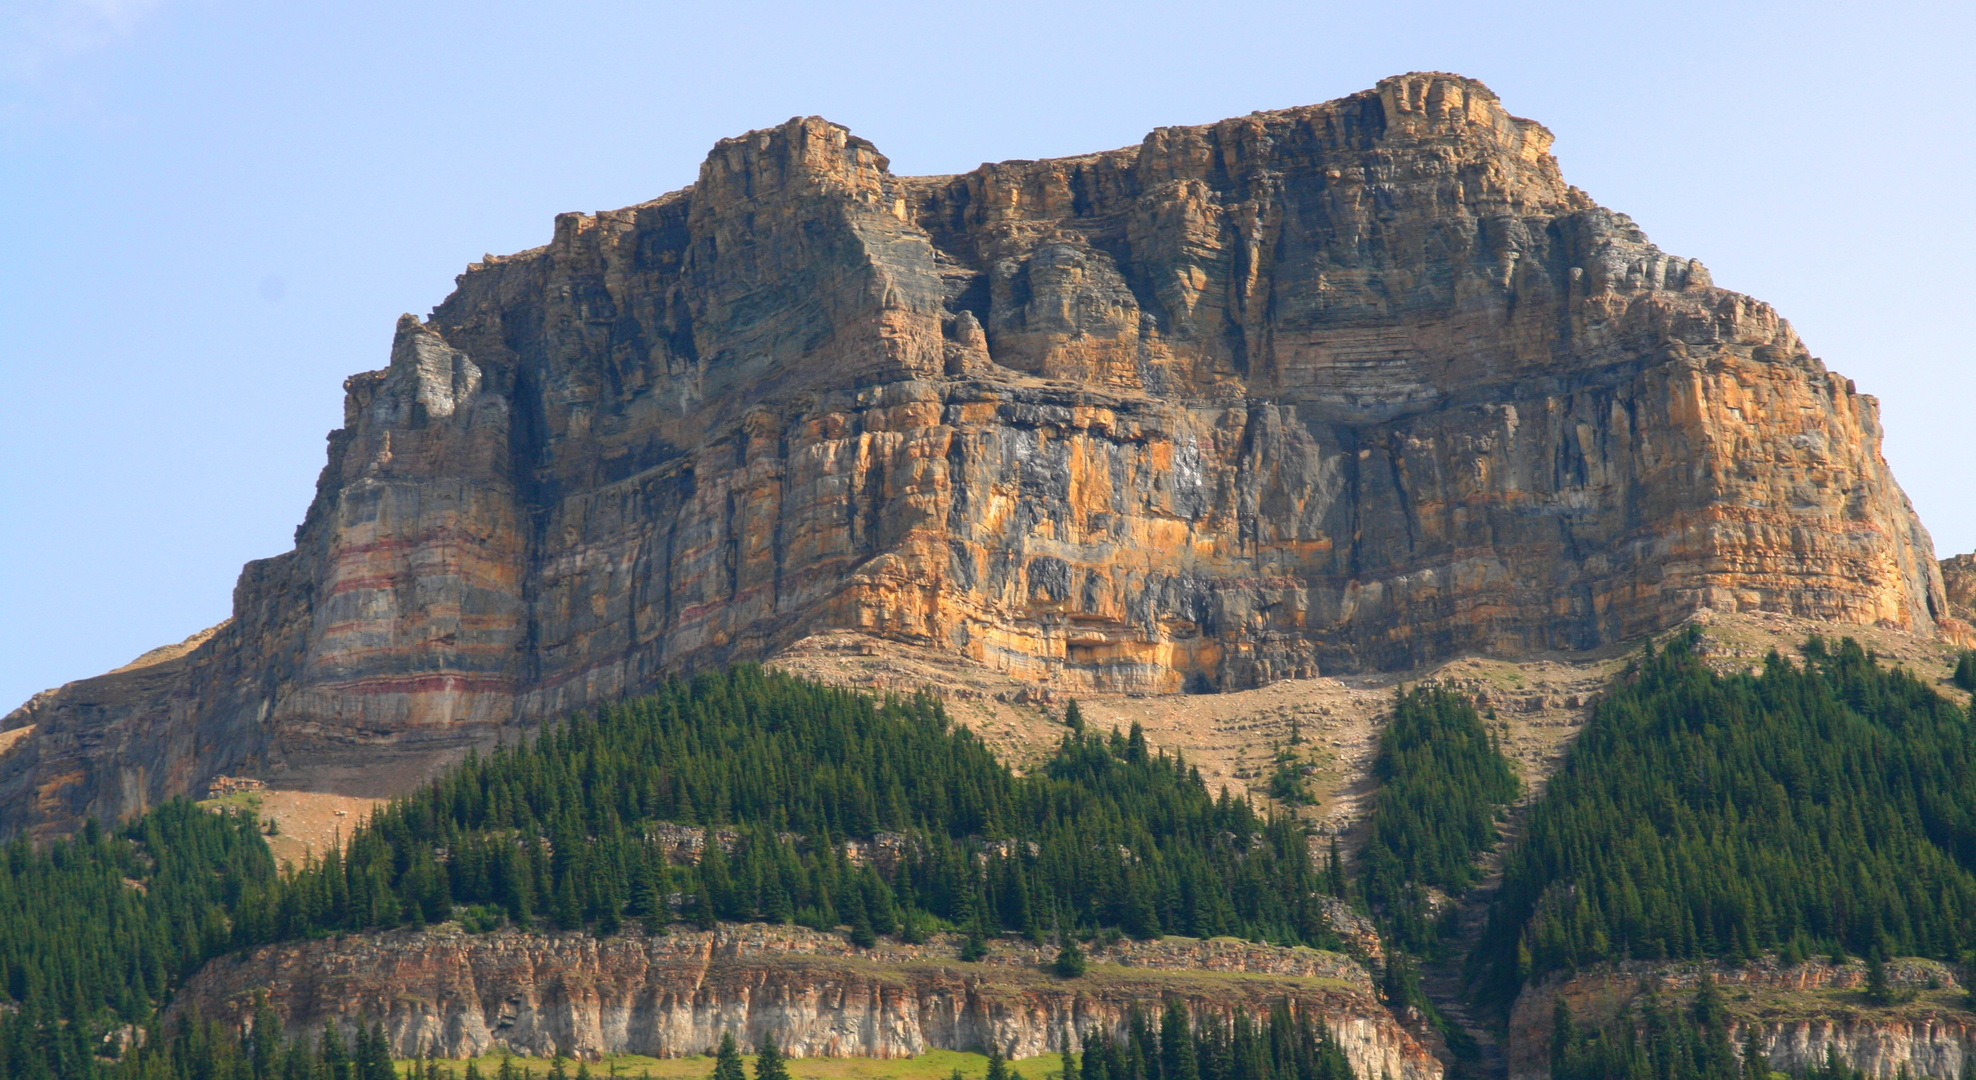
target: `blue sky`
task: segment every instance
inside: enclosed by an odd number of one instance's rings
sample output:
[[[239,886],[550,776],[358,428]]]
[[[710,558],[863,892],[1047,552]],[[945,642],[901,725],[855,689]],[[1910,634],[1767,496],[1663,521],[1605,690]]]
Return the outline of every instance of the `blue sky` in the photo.
[[[383,366],[396,315],[430,310],[468,261],[546,242],[555,212],[623,206],[687,184],[714,140],[801,114],[822,114],[875,141],[900,173],[954,172],[991,160],[1070,154],[1136,143],[1147,129],[1335,98],[1406,70],[1453,70],[1487,81],[1512,111],[1550,126],[1568,179],[1635,218],[1665,250],[1705,261],[1719,283],[1775,303],[1825,361],[1883,400],[1888,456],[1944,555],[1976,548],[1969,442],[1976,376],[1969,316],[1976,17],[1966,4],[1634,4],[918,3],[237,3],[226,0],[0,0],[0,583],[0,711],[40,689],[99,672],[225,618],[240,563],[286,550],[310,497],[347,374]]]

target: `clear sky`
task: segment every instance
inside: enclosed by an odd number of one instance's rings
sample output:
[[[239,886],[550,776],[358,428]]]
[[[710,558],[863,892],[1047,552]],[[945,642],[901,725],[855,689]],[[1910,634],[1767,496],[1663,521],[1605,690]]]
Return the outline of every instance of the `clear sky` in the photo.
[[[1943,555],[1976,548],[1970,441],[1976,374],[1970,324],[1976,149],[1976,5],[1961,3],[1350,3],[1164,2],[775,3],[233,2],[229,0],[0,0],[0,662],[0,712],[40,689],[105,670],[225,618],[240,563],[287,550],[310,497],[347,374],[384,366],[395,316],[435,306],[468,261],[546,242],[555,212],[624,206],[687,184],[714,140],[801,114],[822,114],[875,141],[901,174],[959,172],[986,160],[1062,155],[1135,144],[1148,129],[1332,99],[1407,70],[1453,70],[1488,82],[1512,111],[1550,126],[1567,179],[1635,219],[1663,249],[1707,263],[1717,283],[1773,302],[1828,364],[1883,400],[1887,454]]]

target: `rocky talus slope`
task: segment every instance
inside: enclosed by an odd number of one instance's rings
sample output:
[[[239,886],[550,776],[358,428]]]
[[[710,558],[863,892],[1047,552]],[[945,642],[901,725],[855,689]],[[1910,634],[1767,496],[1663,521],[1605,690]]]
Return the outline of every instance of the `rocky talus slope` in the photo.
[[[1239,689],[1291,677],[1399,669],[1467,652],[1504,656],[1595,648],[1665,627],[1703,606],[1931,631],[1948,603],[1929,540],[1882,460],[1876,403],[1824,367],[1768,305],[1729,291],[1563,181],[1543,126],[1513,116],[1478,82],[1416,73],[1334,102],[1152,132],[1136,147],[1072,158],[988,164],[961,176],[898,178],[873,145],[815,117],[720,142],[691,187],[625,210],[559,216],[546,247],[474,263],[428,319],[402,318],[388,367],[349,379],[344,416],[293,550],[244,569],[229,622],[187,648],[38,697],[0,724],[16,734],[0,762],[0,831],[63,831],[88,814],[126,815],[225,773],[359,796],[392,792],[471,744],[700,665],[766,657],[818,631],[846,630],[941,651],[1057,690],[1141,693]]]
[[[839,937],[796,928],[749,925],[648,937],[636,932],[602,941],[584,934],[533,935],[508,932],[473,937],[450,929],[406,931],[268,947],[207,965],[174,1005],[235,1022],[251,1014],[256,991],[266,990],[291,1034],[368,1017],[383,1021],[399,1057],[431,1049],[455,1057],[501,1048],[535,1055],[632,1053],[667,1057],[706,1052],[729,1030],[749,1044],[768,1034],[794,1056],[906,1057],[932,1049],[998,1049],[1012,1058],[1063,1049],[1066,1039],[1100,1031],[1118,1036],[1133,1006],[1152,1010],[1176,996],[1201,1009],[1266,1011],[1276,1000],[1293,999],[1321,1014],[1361,1077],[1439,1080],[1443,1069],[1381,1005],[1365,970],[1338,954],[1258,946],[1232,940],[1126,943],[1096,952],[1087,976],[1064,981],[1043,970],[1052,953],[1026,944],[999,941],[981,964],[955,961],[956,940],[856,950]]]

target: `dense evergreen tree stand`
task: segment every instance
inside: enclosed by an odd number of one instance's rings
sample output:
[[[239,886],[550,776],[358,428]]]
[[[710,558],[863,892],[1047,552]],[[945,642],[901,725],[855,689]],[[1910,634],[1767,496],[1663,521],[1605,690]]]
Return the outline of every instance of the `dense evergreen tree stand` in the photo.
[[[991,933],[1040,934],[1053,918],[1069,939],[1111,928],[1142,937],[1179,933],[1334,946],[1317,900],[1328,879],[1314,867],[1302,825],[1208,788],[1180,756],[1152,752],[1140,730],[1099,734],[1073,723],[1052,759],[1020,778],[944,714],[937,697],[875,699],[750,667],[694,679],[548,729],[532,741],[473,758],[377,813],[340,852],[278,874],[252,821],[175,802],[114,833],[92,826],[76,839],[38,851],[21,841],[0,849],[0,1005],[0,1050],[13,1073],[72,1074],[113,1026],[151,1022],[179,979],[222,950],[268,941],[457,919],[480,930],[508,923],[615,934],[628,918],[660,930],[675,918],[789,922],[846,930],[859,944],[942,925],[964,929],[976,946]],[[659,822],[704,825],[715,841],[684,861],[661,840]],[[844,841],[883,841],[896,858],[850,861]]]
[[[1114,926],[1141,938],[1171,932],[1322,945],[1333,942],[1315,899],[1323,887],[1296,819],[1260,814],[1245,801],[1211,793],[1183,758],[1150,751],[1140,730],[1102,735],[1071,729],[1045,767],[1017,778],[964,729],[954,727],[933,695],[882,701],[750,668],[694,680],[550,730],[534,743],[474,759],[381,813],[353,836],[348,851],[246,892],[233,938],[241,943],[442,919],[457,905],[501,912],[510,920],[612,931],[625,917],[664,918],[656,899],[675,892],[693,899],[685,914],[698,919],[793,921],[819,928],[847,925],[860,944],[931,917],[954,926],[1040,935],[1042,920],[1057,912],[1077,934]],[[648,826],[663,821],[734,828],[733,850],[710,844],[697,864],[674,864]],[[848,864],[840,841],[870,839],[892,833],[899,856],[895,864]]]
[[[1612,960],[1711,957],[1745,960],[1775,949],[1793,954],[1918,955],[1957,961],[1976,943],[1976,726],[1970,713],[1903,670],[1880,667],[1856,642],[1807,641],[1801,665],[1772,652],[1760,673],[1716,674],[1694,653],[1694,632],[1642,657],[1611,690],[1532,813],[1525,836],[1508,855],[1505,879],[1474,961],[1485,988],[1507,1001],[1528,977]]]
[[[1181,757],[1151,752],[1140,730],[1095,734],[1075,715],[1052,759],[1017,777],[927,696],[878,700],[746,667],[678,683],[467,762],[380,812],[341,853],[278,873],[251,818],[172,803],[135,822],[36,849],[19,840],[0,849],[0,1077],[372,1080],[382,1043],[370,1025],[300,1048],[221,1031],[194,1018],[162,1031],[158,1012],[180,980],[216,953],[261,941],[454,919],[481,930],[505,923],[614,933],[630,918],[660,930],[675,918],[784,921],[845,930],[857,941],[957,927],[975,949],[991,933],[1063,934],[1063,975],[1075,978],[1077,938],[1099,932],[1240,937],[1331,946],[1320,895],[1347,891],[1335,855],[1320,872],[1299,823],[1208,789]],[[1513,848],[1470,970],[1486,998],[1507,1003],[1529,977],[1615,960],[1824,954],[1965,958],[1976,942],[1976,727],[1969,711],[1903,671],[1883,669],[1854,642],[1807,641],[1801,663],[1772,654],[1760,673],[1716,674],[1695,655],[1693,634],[1642,655],[1607,695]],[[1518,786],[1484,719],[1456,694],[1429,686],[1400,694],[1375,767],[1382,783],[1355,884],[1396,949],[1385,983],[1396,1006],[1422,1003],[1407,950],[1431,953],[1442,938],[1422,899],[1428,887],[1459,896]],[[1090,1047],[1079,1080],[1314,1080],[1335,1075],[1335,1047],[1307,1020],[1287,1013],[1251,1020],[1138,1021],[1132,1038]],[[1612,1032],[1570,1031],[1556,1051],[1573,1079],[1652,1068],[1658,1080],[1722,1073],[1707,1003],[1651,1006]],[[659,822],[701,824],[715,840],[685,860],[662,843]],[[149,1025],[144,1049],[110,1063],[105,1035],[124,1024]],[[853,863],[846,839],[891,854]]]
[[[1486,1030],[1468,1017],[1459,978],[1445,972],[1462,899],[1477,882],[1476,860],[1498,843],[1499,823],[1522,787],[1491,726],[1465,696],[1445,687],[1429,684],[1398,693],[1391,722],[1382,734],[1373,772],[1382,784],[1373,804],[1368,837],[1359,860],[1360,895],[1379,924],[1389,959],[1381,976],[1384,996],[1395,1010],[1420,1009],[1445,1040],[1460,1075],[1493,1073],[1502,1060]],[[1448,898],[1444,913],[1434,916],[1428,897],[1432,887]]]

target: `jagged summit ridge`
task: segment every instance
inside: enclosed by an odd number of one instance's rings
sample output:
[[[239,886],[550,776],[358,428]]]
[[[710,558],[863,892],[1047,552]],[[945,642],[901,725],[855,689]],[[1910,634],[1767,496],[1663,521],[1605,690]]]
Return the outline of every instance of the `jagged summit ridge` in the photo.
[[[956,176],[898,177],[872,144],[814,116],[720,142],[691,187],[621,211],[559,215],[547,246],[473,264],[428,319],[402,319],[388,368],[349,379],[344,417],[293,551],[245,568],[230,623],[180,658],[72,685],[9,716],[20,737],[0,768],[0,825],[43,828],[141,808],[222,772],[365,794],[396,790],[467,744],[706,665],[766,656],[813,632],[845,628],[948,652],[1065,688],[1163,693],[1414,664],[1470,650],[1508,656],[1621,642],[1709,606],[1929,630],[1948,608],[1929,541],[1882,459],[1876,403],[1827,370],[1767,304],[1715,287],[1700,264],[1659,251],[1632,222],[1564,183],[1542,126],[1514,117],[1478,82],[1416,73],[1327,104],[1152,131],[1138,146],[1064,159],[994,163]]]

